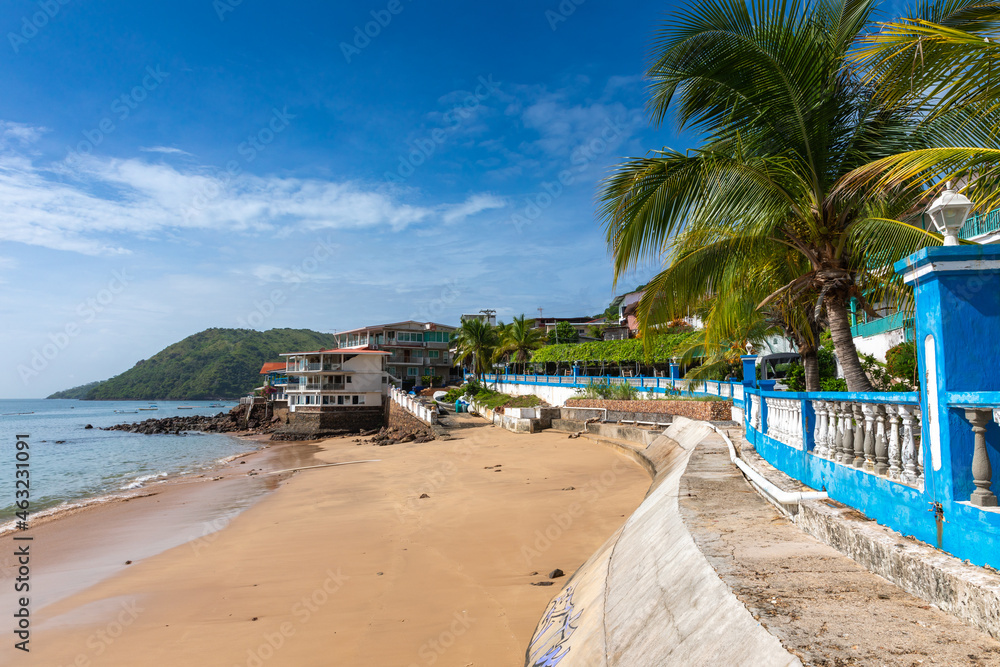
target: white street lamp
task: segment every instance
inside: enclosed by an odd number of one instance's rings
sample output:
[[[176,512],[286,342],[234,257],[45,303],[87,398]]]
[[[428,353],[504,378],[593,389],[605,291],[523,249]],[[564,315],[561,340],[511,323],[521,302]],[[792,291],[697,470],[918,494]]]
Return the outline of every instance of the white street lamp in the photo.
[[[972,202],[962,194],[952,189],[952,183],[948,181],[946,190],[937,197],[926,210],[936,228],[943,236],[943,246],[954,246],[959,245],[957,234],[966,221],[973,206]]]

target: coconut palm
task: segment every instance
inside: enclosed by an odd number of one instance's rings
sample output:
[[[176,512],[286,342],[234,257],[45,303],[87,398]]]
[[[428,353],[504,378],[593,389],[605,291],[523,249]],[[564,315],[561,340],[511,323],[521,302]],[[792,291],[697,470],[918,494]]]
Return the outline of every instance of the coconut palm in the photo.
[[[456,350],[455,357],[456,362],[462,363],[471,358],[473,371],[479,376],[490,371],[500,341],[496,329],[487,322],[477,319],[470,319],[462,322],[461,326],[453,332],[451,341]]]
[[[886,104],[908,109],[926,125],[958,114],[953,133],[966,140],[949,146],[939,146],[900,153],[861,168],[844,180],[845,192],[873,187],[905,189],[918,196],[948,181],[959,183],[981,210],[991,210],[1000,205],[1000,149],[997,143],[1000,81],[1000,3],[992,1],[949,0],[932,4],[920,3],[905,18],[881,24],[879,32],[860,41],[851,58],[857,66],[864,69]],[[975,115],[977,122],[963,126],[960,121],[969,115]]]
[[[731,365],[745,350],[744,346],[760,347],[768,336],[782,334],[795,341],[803,362],[807,391],[819,391],[820,385],[817,353],[821,322],[814,306],[816,294],[808,290],[796,293],[779,289],[808,271],[808,264],[800,254],[782,244],[764,238],[750,244],[745,238],[734,239],[705,230],[689,229],[674,240],[671,264],[651,281],[639,304],[639,319],[646,327],[652,322],[667,322],[676,314],[694,306],[704,325],[697,340],[684,352],[687,357],[704,356],[705,373],[715,365]]]
[[[864,300],[871,286],[888,290],[891,272],[884,266],[924,245],[939,244],[941,237],[897,220],[915,205],[913,193],[886,189],[838,189],[844,176],[864,165],[908,151],[941,146],[960,135],[954,115],[922,123],[909,109],[886,103],[846,61],[855,41],[869,32],[875,0],[795,0],[777,4],[764,0],[711,0],[690,5],[662,28],[656,39],[653,65],[649,68],[652,119],[659,124],[674,110],[682,127],[691,127],[707,137],[699,149],[683,153],[667,149],[624,162],[603,184],[601,212],[617,278],[644,262],[675,259],[674,245],[688,230],[709,231],[729,239],[729,252],[750,252],[762,242],[782,244],[800,258],[804,272],[791,278],[771,295],[794,303],[811,292],[825,316],[850,391],[871,390],[853,343],[847,304],[852,297]],[[670,292],[669,281],[661,281],[660,292]]]
[[[545,334],[543,330],[534,328],[534,320],[527,320],[524,314],[519,317],[515,317],[512,322],[504,327],[500,334],[500,342],[497,352],[513,363],[524,364],[530,360],[532,352],[545,344]]]

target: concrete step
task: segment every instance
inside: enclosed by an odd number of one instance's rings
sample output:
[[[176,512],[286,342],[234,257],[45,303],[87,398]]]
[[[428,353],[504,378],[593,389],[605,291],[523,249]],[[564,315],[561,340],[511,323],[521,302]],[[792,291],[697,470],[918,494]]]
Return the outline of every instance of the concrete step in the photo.
[[[586,423],[584,420],[562,419],[552,419],[552,429],[575,433],[586,430]]]

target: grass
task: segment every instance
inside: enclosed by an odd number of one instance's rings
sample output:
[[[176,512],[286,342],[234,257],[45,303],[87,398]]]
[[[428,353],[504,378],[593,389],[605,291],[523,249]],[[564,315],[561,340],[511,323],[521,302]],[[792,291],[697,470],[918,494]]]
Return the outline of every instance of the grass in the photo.
[[[544,403],[539,397],[532,395],[519,396],[515,397],[488,389],[480,384],[473,381],[460,387],[449,390],[443,400],[447,402],[453,402],[464,396],[471,394],[477,403],[491,410],[501,407],[535,407]]]

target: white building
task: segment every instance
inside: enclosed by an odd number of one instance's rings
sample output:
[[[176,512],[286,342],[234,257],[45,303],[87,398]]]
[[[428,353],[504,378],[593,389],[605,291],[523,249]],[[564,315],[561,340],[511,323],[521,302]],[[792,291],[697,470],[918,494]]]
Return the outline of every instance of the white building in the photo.
[[[311,352],[286,353],[279,356],[285,357],[287,380],[286,392],[290,413],[305,408],[309,411],[331,411],[350,406],[382,406],[384,397],[388,394],[388,376],[385,363],[390,354],[384,351],[353,349],[331,349]]]

